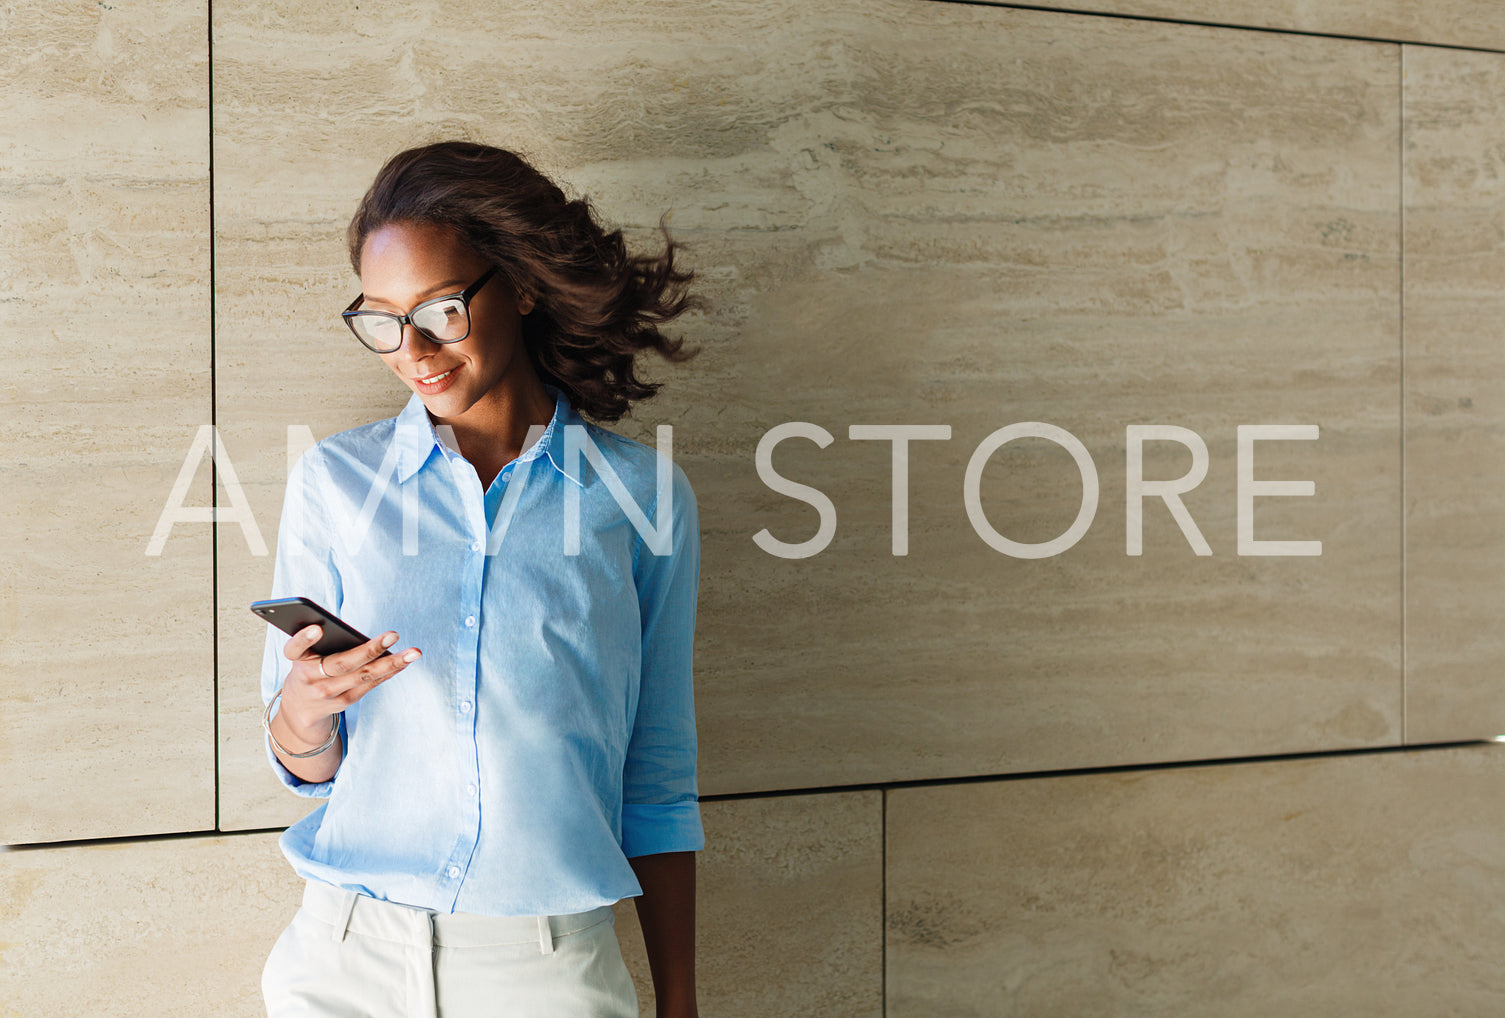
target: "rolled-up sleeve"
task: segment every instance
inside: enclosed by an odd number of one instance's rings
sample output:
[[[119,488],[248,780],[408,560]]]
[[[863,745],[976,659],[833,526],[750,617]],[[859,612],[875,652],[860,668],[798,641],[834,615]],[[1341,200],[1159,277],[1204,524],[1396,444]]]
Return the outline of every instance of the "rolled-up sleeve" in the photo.
[[[339,576],[334,566],[327,513],[319,492],[325,477],[317,445],[305,452],[296,462],[289,474],[278,533],[272,588],[268,598],[303,596],[338,614],[342,603],[342,591]],[[261,673],[261,694],[264,707],[282,686],[293,664],[282,653],[290,637],[268,623]],[[297,794],[309,797],[327,798],[334,782],[307,782],[290,773],[273,752],[269,739],[262,735],[268,761],[283,784]],[[340,721],[342,738],[346,738],[343,716]]]
[[[697,501],[687,478],[676,463],[671,471],[672,537],[669,554],[659,556],[643,546],[635,569],[642,623],[642,652],[639,695],[624,767],[622,826],[622,846],[625,857],[680,851],[696,851],[704,847],[696,773],[696,737],[693,690],[693,645],[700,566],[700,542]],[[658,518],[656,505],[650,519]]]

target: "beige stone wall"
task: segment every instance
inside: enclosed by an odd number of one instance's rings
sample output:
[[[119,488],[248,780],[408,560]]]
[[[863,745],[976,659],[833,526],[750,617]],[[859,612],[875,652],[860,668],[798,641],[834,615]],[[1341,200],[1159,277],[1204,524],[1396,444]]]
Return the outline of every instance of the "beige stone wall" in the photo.
[[[1410,43],[1422,43],[1464,48],[1505,49],[1505,3],[1500,0],[1082,0],[1068,4],[1045,4],[1072,11],[1189,23],[1198,23]]]
[[[17,843],[212,828],[215,798],[212,538],[207,526],[181,526],[155,556],[145,554],[197,427],[211,423],[207,22],[203,5],[129,0],[113,5],[16,4],[0,12],[5,108],[0,164],[0,313],[8,356],[0,412],[0,527],[0,774],[0,842]],[[208,465],[188,480],[190,504],[210,504]]]
[[[0,423],[0,842],[27,847],[0,857],[0,1014],[257,1014],[259,966],[298,895],[273,833],[309,807],[274,783],[259,746],[257,676],[263,631],[244,606],[266,592],[292,425],[322,436],[397,412],[406,395],[335,319],[357,287],[341,248],[343,224],[382,158],[407,144],[460,135],[520,149],[643,243],[664,211],[712,305],[683,323],[698,359],[652,372],[669,385],[618,429],[646,441],[665,422],[700,502],[703,544],[697,699],[708,844],[701,865],[700,971],[705,1012],[734,1015],[1412,1014],[1486,1011],[1505,979],[1492,944],[1505,903],[1494,797],[1505,791],[1505,753],[1490,743],[1432,748],[1505,732],[1504,646],[1494,621],[1504,568],[1505,368],[1499,348],[1505,3],[1298,4],[1097,2],[1058,12],[927,0],[389,3],[115,0],[0,9],[7,145],[0,147],[0,318],[13,354]],[[1150,497],[1133,525],[1129,429],[1154,424],[1206,447],[1206,477],[1182,496],[1189,523]],[[836,528],[817,554],[781,558],[753,535],[796,545],[816,536],[822,513],[759,477],[759,442],[791,421],[807,426],[769,454],[770,469],[828,496]],[[909,445],[906,546],[896,554],[893,448],[864,427],[948,427]],[[179,473],[187,506],[246,504],[257,527],[183,521],[148,555]],[[1194,469],[1192,446],[1162,437],[1143,443],[1143,478],[1170,482]],[[1090,526],[1060,554],[1023,558],[996,545],[1048,543],[1072,526],[1087,486],[1098,492]],[[999,428],[1043,421],[1081,443],[1090,481],[1064,447],[1035,435],[987,452]],[[646,958],[625,901],[618,927],[649,1014]],[[1241,525],[1258,541],[1321,542],[1321,555],[1241,554]],[[225,445],[217,490],[192,444],[212,421]],[[1314,427],[1317,438],[1239,444],[1240,427]],[[1250,480],[1312,482],[1312,495],[1240,499]]]

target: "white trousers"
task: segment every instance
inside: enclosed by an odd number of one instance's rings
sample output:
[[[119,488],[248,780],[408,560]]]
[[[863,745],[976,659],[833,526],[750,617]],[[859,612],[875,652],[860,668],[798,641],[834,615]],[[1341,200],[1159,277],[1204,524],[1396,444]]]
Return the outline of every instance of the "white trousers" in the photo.
[[[276,942],[263,970],[262,987],[269,1018],[613,1018],[640,1018],[636,990],[622,958],[610,905],[579,914],[547,917],[489,917],[462,913],[444,914],[374,899],[315,881],[307,881],[302,906]]]

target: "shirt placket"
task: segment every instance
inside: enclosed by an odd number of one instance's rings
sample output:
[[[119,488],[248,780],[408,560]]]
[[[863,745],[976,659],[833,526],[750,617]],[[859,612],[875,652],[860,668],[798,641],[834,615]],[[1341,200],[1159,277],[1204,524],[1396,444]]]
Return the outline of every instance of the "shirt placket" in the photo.
[[[455,656],[456,665],[450,699],[457,746],[463,746],[457,779],[462,785],[463,820],[457,841],[443,874],[452,909],[478,842],[481,818],[479,760],[477,738],[477,715],[481,613],[485,569],[486,529],[485,499],[474,467],[460,455],[448,456],[463,507],[470,541],[465,550],[459,597],[454,606],[456,639]]]

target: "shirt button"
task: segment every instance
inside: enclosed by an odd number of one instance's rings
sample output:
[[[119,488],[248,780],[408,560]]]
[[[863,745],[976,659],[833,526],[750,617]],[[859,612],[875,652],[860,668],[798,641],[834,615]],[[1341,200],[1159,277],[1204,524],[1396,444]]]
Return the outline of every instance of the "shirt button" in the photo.
[[[474,552],[480,552],[484,546],[480,540],[474,540],[469,548]]]
[[[508,481],[510,478],[510,469],[502,471],[501,477],[504,482]]]
[[[466,627],[474,627],[476,620],[474,616],[468,616],[464,619]]]
[[[456,866],[450,866],[447,871],[448,877],[452,879],[458,878],[460,874],[460,869]]]
[[[477,787],[473,784],[468,784],[466,787],[466,792],[468,796],[473,797],[477,794]]]
[[[459,708],[462,713],[469,713],[472,708],[472,703],[468,699],[459,703]]]

